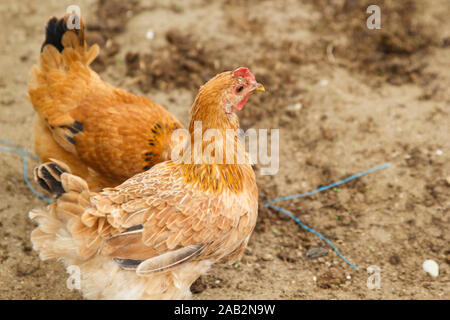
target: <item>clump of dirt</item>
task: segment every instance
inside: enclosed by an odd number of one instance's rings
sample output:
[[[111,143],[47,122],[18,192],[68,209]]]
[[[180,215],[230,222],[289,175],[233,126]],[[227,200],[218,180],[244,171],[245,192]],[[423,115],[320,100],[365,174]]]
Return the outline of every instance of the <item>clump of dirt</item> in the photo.
[[[86,26],[87,30],[88,30],[86,38],[88,45],[97,44],[101,47],[99,57],[92,63],[92,67],[97,73],[105,70],[106,66],[114,62],[115,56],[119,51],[119,46],[114,40],[114,38],[117,34],[122,33],[125,29],[126,24],[128,20],[138,8],[138,1],[136,0],[127,1],[113,0],[111,1],[101,0],[97,2],[97,8],[96,12],[98,19],[96,20],[89,20]]]
[[[190,289],[193,294],[198,294],[202,292],[207,289],[207,284],[204,279],[204,277],[200,277],[192,284]]]
[[[316,283],[318,287],[323,289],[338,288],[345,282],[345,275],[342,271],[335,268],[331,268],[330,270],[326,271],[318,277]]]
[[[214,63],[214,52],[208,49],[191,35],[180,31],[176,29],[171,29],[165,35],[168,45],[158,52],[154,53],[140,53],[128,52],[125,59],[127,70],[127,75],[138,78],[138,82],[142,91],[147,93],[151,88],[168,89],[179,87],[191,89],[195,89],[203,84],[218,72],[218,69]]]

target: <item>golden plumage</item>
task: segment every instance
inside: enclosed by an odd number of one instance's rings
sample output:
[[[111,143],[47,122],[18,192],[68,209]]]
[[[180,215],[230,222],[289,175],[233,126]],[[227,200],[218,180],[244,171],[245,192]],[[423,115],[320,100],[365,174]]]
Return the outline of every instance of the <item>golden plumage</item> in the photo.
[[[29,96],[37,115],[34,126],[35,153],[45,162],[51,158],[61,160],[69,166],[74,174],[84,178],[92,189],[100,190],[105,187],[117,185],[137,173],[147,170],[155,164],[169,159],[173,145],[171,139],[172,132],[183,126],[168,111],[148,98],[140,97],[106,83],[89,66],[99,53],[98,45],[93,45],[88,51],[84,36],[84,25],[81,19],[81,29],[77,31],[67,30],[66,25],[67,16],[59,20],[54,18],[47,23],[47,33],[40,57],[40,64],[33,68],[29,86]]]

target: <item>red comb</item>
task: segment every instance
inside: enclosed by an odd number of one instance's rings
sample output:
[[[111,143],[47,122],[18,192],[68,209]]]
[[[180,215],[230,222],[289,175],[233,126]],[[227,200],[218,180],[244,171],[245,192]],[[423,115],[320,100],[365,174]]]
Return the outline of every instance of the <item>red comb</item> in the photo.
[[[240,76],[245,78],[249,78],[253,80],[255,79],[254,75],[250,72],[248,68],[244,67],[240,67],[233,71],[233,75],[236,76]]]

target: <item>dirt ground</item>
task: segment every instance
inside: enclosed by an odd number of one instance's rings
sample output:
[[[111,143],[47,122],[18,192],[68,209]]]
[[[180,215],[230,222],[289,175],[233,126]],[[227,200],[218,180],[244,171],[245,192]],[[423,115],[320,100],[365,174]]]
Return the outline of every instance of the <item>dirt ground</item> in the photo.
[[[27,1],[5,0],[0,3],[1,28],[0,42],[0,136],[32,152],[31,127],[34,112],[27,98],[27,83],[31,68],[37,61],[45,24],[50,16],[63,14],[69,4],[79,5],[88,25],[88,40],[101,44],[102,52],[94,67],[107,81],[138,94],[145,95],[165,106],[186,124],[189,108],[200,85],[218,72],[246,65],[266,87],[267,93],[253,96],[239,115],[242,128],[280,128],[280,168],[275,176],[257,176],[260,198],[259,221],[242,261],[235,265],[216,264],[209,274],[200,278],[193,286],[194,299],[450,299],[450,67],[450,4],[449,0],[409,1],[304,0],[300,1],[136,1],[123,4],[119,1]],[[30,233],[34,226],[27,217],[31,208],[46,205],[30,191],[24,182],[22,165],[18,154],[0,152],[0,299],[81,299],[81,294],[66,288],[67,273],[58,261],[41,262],[31,247]],[[343,261],[321,239],[302,229],[290,219],[263,206],[261,201],[308,191],[386,162],[392,164],[389,168],[315,195],[278,204],[292,212],[303,222],[329,238],[349,260],[361,269],[356,271]],[[375,2],[381,7],[381,30],[367,30],[365,8]],[[380,267],[381,285],[380,289],[369,289],[366,284],[369,275],[365,270],[372,265]],[[440,265],[439,277],[433,278],[422,270],[422,262],[432,258]],[[28,159],[28,177],[38,162]],[[323,256],[314,258],[314,252],[323,252]]]

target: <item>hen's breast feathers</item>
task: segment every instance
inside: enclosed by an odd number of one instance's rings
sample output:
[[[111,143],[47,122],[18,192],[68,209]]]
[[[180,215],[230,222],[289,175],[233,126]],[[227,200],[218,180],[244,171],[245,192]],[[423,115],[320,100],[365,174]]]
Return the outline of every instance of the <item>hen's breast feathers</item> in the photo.
[[[102,235],[103,241],[97,242],[99,254],[113,258],[125,269],[135,269],[145,260],[138,271],[142,273],[151,272],[153,267],[158,269],[173,266],[191,259],[220,259],[231,254],[240,255],[256,222],[257,210],[257,186],[249,182],[251,188],[239,193],[223,190],[220,194],[206,193],[187,184],[176,166],[169,162],[157,165],[149,171],[135,176],[116,188],[108,188],[91,198],[92,207],[83,212],[80,222],[87,227],[84,234],[78,234],[79,239],[92,239],[92,232]],[[153,261],[154,257],[159,257],[157,261]],[[107,235],[102,231],[107,228]],[[94,252],[92,247],[87,251]]]

